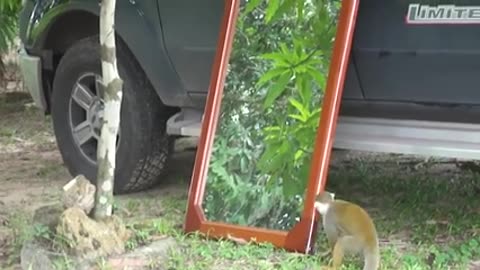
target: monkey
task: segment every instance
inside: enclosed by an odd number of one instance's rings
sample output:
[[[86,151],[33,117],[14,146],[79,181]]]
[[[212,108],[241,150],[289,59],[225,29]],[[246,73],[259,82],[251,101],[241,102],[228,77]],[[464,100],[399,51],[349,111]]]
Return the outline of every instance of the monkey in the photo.
[[[335,194],[327,191],[324,191],[318,195],[314,206],[316,211],[322,216],[323,229],[327,237],[331,253],[333,258],[332,267],[325,268],[335,270],[340,269],[344,255],[347,253],[352,254],[363,254],[364,260],[363,270],[377,270],[380,265],[379,241],[376,229],[372,219],[366,211],[358,205],[347,201],[335,199]]]

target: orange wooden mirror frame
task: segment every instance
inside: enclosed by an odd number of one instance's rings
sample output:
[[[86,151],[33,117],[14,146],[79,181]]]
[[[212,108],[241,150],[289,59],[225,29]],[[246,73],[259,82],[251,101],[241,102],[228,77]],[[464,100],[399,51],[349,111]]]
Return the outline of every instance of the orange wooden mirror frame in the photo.
[[[220,112],[224,84],[235,32],[240,0],[226,0],[225,11],[221,25],[216,54],[214,61],[201,131],[189,193],[184,231],[187,233],[197,231],[209,237],[230,239],[235,238],[249,241],[270,243],[277,247],[296,252],[308,253],[312,250],[318,217],[314,208],[314,201],[317,194],[325,187],[339,108],[344,86],[344,81],[348,66],[358,7],[360,0],[343,0],[338,23],[337,30],[322,109],[320,121],[316,136],[311,168],[304,207],[300,221],[289,231],[282,231],[236,225],[206,220],[203,212],[202,205],[212,147]]]

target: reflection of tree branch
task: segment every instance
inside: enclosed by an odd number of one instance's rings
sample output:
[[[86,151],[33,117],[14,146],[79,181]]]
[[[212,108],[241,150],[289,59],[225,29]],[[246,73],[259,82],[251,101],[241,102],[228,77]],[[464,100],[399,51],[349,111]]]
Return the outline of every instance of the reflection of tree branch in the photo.
[[[305,153],[309,154],[313,154],[313,151],[308,150],[301,147],[299,147],[297,148]]]
[[[310,60],[315,54],[316,53],[317,53],[320,49],[318,45],[316,48],[312,50],[313,51],[309,53],[311,54],[308,54],[306,58],[303,59],[297,63],[291,66],[290,68],[293,69],[298,68],[296,67],[300,66]]]
[[[315,54],[317,52],[321,50],[325,50],[327,48],[323,48],[319,45],[318,45],[308,54],[306,58],[305,58],[301,61],[297,63],[291,67],[293,69],[305,63],[311,59]],[[330,32],[330,31],[335,24],[335,20],[332,20],[328,26],[326,31],[324,32]]]

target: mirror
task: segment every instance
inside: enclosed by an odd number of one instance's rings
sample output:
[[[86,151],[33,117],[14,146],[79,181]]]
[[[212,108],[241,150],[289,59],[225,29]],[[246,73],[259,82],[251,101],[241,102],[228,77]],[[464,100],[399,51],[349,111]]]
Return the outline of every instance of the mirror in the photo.
[[[308,252],[311,248],[313,235],[318,217],[313,209],[314,198],[325,184],[333,138],[344,79],[346,73],[358,4],[358,0],[272,1],[248,1],[241,8],[237,0],[228,0],[226,4],[211,81],[190,190],[185,231],[199,230],[213,237],[240,238],[249,241],[266,242],[295,251]]]

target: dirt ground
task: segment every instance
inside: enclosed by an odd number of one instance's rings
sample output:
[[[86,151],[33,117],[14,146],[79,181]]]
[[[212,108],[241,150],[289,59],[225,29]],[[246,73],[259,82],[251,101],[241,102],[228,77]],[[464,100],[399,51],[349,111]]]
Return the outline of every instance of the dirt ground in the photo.
[[[64,165],[57,147],[49,115],[45,116],[33,105],[33,101],[22,85],[16,69],[10,68],[6,76],[7,80],[0,82],[0,268],[4,269],[8,265],[18,268],[18,254],[21,244],[17,238],[20,231],[19,227],[24,226],[35,209],[60,200],[62,186],[73,178]],[[174,156],[174,164],[168,177],[189,179],[193,164],[194,154],[190,151],[181,151]],[[120,200],[126,201],[130,198],[143,197],[155,198],[167,193],[176,193],[186,197],[187,186],[185,181],[180,185],[161,185],[148,191],[130,195],[118,196]],[[153,210],[149,215],[158,215]],[[163,179],[168,183],[170,179]]]
[[[56,145],[50,124],[35,108],[23,109],[30,101],[29,97],[23,94],[0,93],[0,154],[0,269],[7,265],[16,269],[20,269],[18,259],[22,237],[17,238],[22,226],[28,225],[28,220],[33,214],[34,210],[42,206],[56,202],[60,200],[62,186],[72,178],[63,164],[61,157]],[[140,197],[144,202],[146,198],[160,198],[167,194],[174,194],[185,199],[188,186],[185,181],[174,185],[168,184],[172,180],[164,179],[166,183],[147,191],[126,195],[117,196],[116,200],[129,204],[133,200]],[[194,156],[193,152],[179,152],[173,157],[174,165],[171,169],[168,178],[189,179],[193,164]],[[161,207],[153,207],[148,211],[144,211],[139,215],[135,214],[134,218],[140,218],[157,217],[161,215]],[[5,107],[5,101],[9,104]]]
[[[367,153],[357,154],[341,151],[335,153],[332,168],[335,186],[349,196],[362,198],[364,203],[372,205],[371,209],[376,210],[383,232],[392,232],[391,237],[406,231],[414,231],[404,235],[400,242],[404,243],[416,241],[420,243],[425,239],[430,239],[442,247],[440,236],[451,232],[453,227],[458,232],[457,242],[463,245],[465,234],[469,230],[475,230],[475,233],[468,233],[468,238],[475,234],[478,239],[478,210],[480,189],[477,174],[466,173],[458,168],[455,163],[448,160],[434,163],[424,162],[422,158],[402,157],[398,155],[388,155],[386,159],[371,158]],[[5,80],[0,83],[0,269],[4,269],[8,266],[19,270],[18,253],[21,246],[21,227],[28,225],[28,218],[35,209],[43,205],[58,201],[62,186],[72,178],[64,166],[54,138],[50,117],[44,115],[33,105],[32,100],[21,84],[17,69],[12,69]],[[169,207],[180,214],[176,226],[181,226],[188,186],[194,161],[194,152],[180,150],[174,155],[173,167],[162,184],[148,191],[115,197],[131,211],[124,216],[137,219],[152,217],[161,217],[163,210]],[[464,209],[464,212],[455,212],[455,206],[447,205],[448,212],[423,216],[416,212],[418,206],[412,207],[411,203],[424,203],[424,207],[431,205],[430,213],[435,213],[436,209],[447,196]],[[426,233],[423,227],[426,219],[431,227],[433,216],[439,220],[445,216],[453,224],[459,215],[468,216],[462,224],[455,224],[450,228],[440,229]],[[202,255],[185,253],[179,261],[195,258],[204,259]],[[442,180],[445,185],[436,184],[433,180],[427,184],[422,184],[415,179],[428,179]],[[138,209],[138,204],[134,199],[142,198],[144,212]],[[477,254],[465,256],[468,260],[479,259]],[[391,255],[392,265],[396,265],[398,255]],[[399,214],[418,219],[400,218]],[[167,195],[169,202],[159,200]],[[405,195],[407,199],[400,200],[400,195]],[[477,213],[476,218],[468,213]],[[446,260],[455,260],[445,255]],[[436,256],[449,254],[447,251]],[[396,180],[406,180],[393,182],[392,177]],[[407,261],[412,257],[403,257]],[[371,197],[365,196],[370,191]],[[395,170],[387,170],[393,166]],[[419,247],[411,247],[412,251]],[[398,218],[399,223],[393,223]]]

